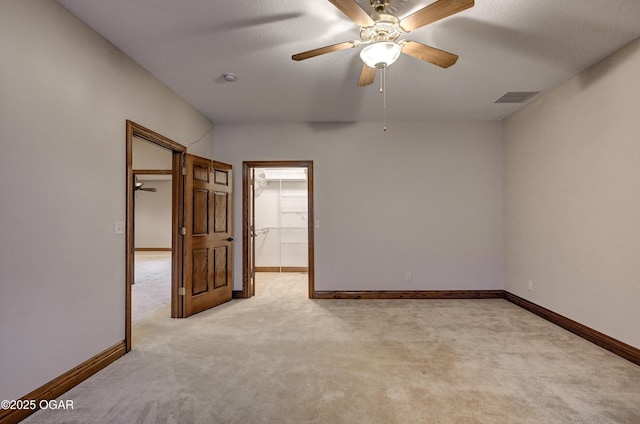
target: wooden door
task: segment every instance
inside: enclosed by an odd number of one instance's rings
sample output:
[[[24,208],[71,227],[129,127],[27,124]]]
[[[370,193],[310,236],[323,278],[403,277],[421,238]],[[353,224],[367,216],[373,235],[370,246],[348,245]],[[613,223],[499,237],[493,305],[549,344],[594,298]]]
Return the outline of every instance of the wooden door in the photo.
[[[232,166],[196,156],[186,154],[185,163],[186,173],[185,177],[184,228],[184,289],[183,293],[184,309],[184,318],[231,300],[233,287],[232,272],[233,268],[232,207]]]

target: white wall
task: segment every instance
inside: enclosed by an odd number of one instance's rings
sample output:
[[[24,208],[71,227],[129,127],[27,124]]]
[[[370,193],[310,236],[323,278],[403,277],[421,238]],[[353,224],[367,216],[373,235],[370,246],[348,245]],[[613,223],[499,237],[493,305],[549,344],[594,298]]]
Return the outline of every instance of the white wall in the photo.
[[[139,181],[144,183],[144,188],[156,188],[157,192],[141,191],[136,191],[135,198],[135,248],[172,248],[172,242],[171,232],[172,228],[172,180],[147,180],[139,177]]]
[[[640,41],[636,41],[609,58],[543,96],[505,121],[506,289],[518,295],[640,349],[640,78]],[[528,291],[528,281],[533,281],[533,291]]]
[[[185,145],[199,138],[212,125],[209,121],[140,67],[52,0],[1,0],[0,27],[0,182],[0,235],[0,399],[14,399],[24,395],[124,339],[125,323],[125,238],[114,234],[114,221],[125,220],[125,120],[130,119]],[[212,157],[212,136],[196,144],[194,154]]]
[[[138,137],[133,137],[132,144],[132,168],[135,170],[172,170],[172,152],[169,150]]]
[[[502,122],[458,122],[432,123],[398,122],[389,124],[389,131],[384,133],[380,123],[308,124],[220,124],[215,127],[216,159],[232,164],[238,173],[244,160],[314,160],[315,218],[320,220],[320,228],[315,230],[316,290],[419,290],[442,289],[503,289]],[[235,178],[234,208],[236,238],[235,289],[241,289],[241,178]],[[405,272],[412,272],[413,282],[404,282]]]

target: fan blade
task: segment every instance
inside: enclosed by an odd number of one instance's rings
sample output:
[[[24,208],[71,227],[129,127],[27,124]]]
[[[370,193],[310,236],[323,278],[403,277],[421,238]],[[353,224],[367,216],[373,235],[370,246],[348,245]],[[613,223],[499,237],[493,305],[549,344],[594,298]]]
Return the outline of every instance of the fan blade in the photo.
[[[377,70],[376,68],[372,68],[368,66],[364,63],[362,69],[358,82],[358,86],[365,86],[369,85],[373,83],[376,75]]]
[[[293,60],[298,61],[304,60],[309,58],[344,49],[356,47],[358,44],[353,41],[349,41],[328,46],[293,55],[292,58]]]
[[[438,0],[424,8],[408,16],[401,20],[400,25],[405,31],[409,32],[421,27],[439,20],[474,6],[474,0]]]
[[[402,47],[402,52],[416,58],[433,64],[443,68],[447,68],[456,63],[458,56],[454,54],[431,47],[414,41],[406,41]]]
[[[360,6],[355,0],[329,0],[333,5],[354,21],[357,25],[366,27],[369,26],[373,26],[374,22],[371,18]]]

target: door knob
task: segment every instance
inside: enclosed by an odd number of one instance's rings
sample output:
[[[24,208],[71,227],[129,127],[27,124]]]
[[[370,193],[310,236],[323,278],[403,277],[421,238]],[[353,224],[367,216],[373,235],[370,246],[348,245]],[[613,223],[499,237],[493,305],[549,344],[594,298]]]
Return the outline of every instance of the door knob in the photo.
[[[231,242],[231,241],[235,240],[231,237],[229,237],[225,240]]]

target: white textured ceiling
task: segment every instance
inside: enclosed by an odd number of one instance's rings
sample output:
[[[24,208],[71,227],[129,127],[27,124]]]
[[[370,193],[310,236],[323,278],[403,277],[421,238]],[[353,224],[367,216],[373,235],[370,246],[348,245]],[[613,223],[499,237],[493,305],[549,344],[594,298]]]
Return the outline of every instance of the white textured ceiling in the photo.
[[[378,91],[378,79],[369,87],[358,87],[356,83],[361,67],[358,48],[344,50],[298,62],[290,60],[293,54],[340,42],[359,39],[359,28],[327,0],[57,0],[65,7],[162,81],[216,123],[239,122],[299,122],[378,121],[382,119],[382,98]],[[493,104],[507,91],[547,91],[640,37],[640,0],[476,0],[474,7],[412,32],[404,37],[460,55],[458,62],[446,70],[405,55],[387,69],[387,118],[392,121],[413,120],[500,120],[519,108],[520,104]],[[432,0],[391,0],[392,11],[401,18],[429,4]],[[225,83],[221,77],[224,72],[233,72],[239,77],[235,83]],[[370,11],[369,0],[359,0],[365,10]]]

